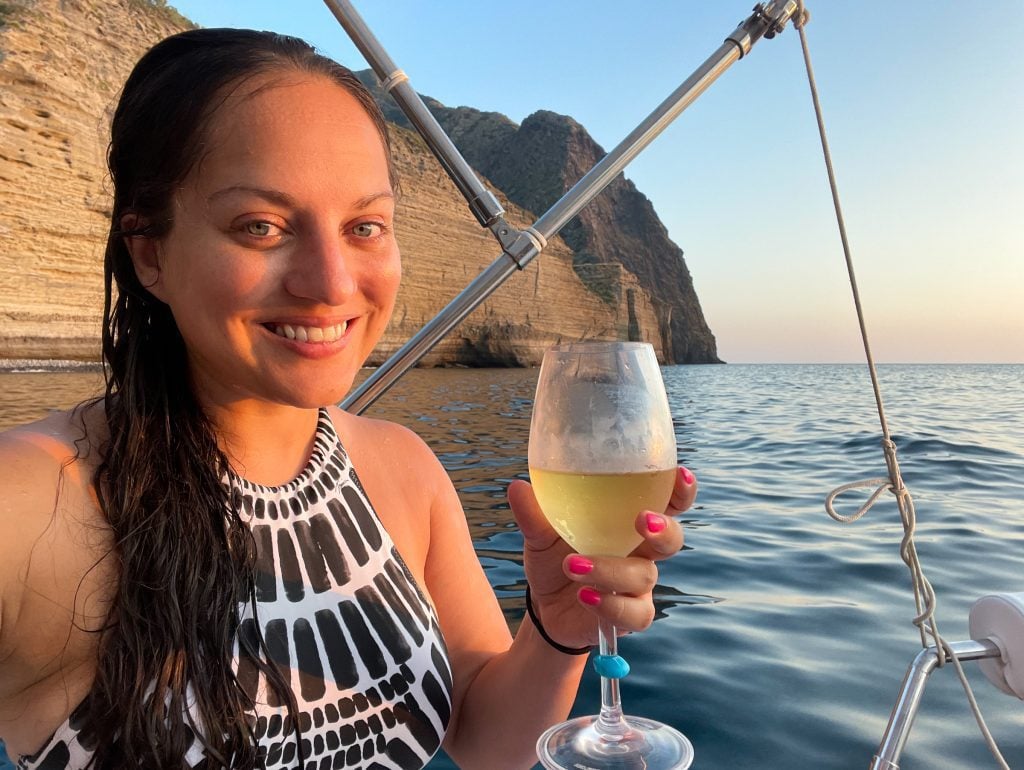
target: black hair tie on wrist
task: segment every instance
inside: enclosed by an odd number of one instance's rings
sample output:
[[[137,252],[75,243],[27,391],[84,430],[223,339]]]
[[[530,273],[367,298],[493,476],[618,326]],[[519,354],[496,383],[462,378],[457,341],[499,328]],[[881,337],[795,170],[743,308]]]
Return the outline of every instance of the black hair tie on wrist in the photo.
[[[527,612],[534,626],[541,636],[551,647],[564,654],[571,655],[586,655],[591,651],[591,647],[573,648],[562,645],[552,639],[545,630],[535,612],[532,603],[530,586],[527,584],[525,595],[526,606]]]

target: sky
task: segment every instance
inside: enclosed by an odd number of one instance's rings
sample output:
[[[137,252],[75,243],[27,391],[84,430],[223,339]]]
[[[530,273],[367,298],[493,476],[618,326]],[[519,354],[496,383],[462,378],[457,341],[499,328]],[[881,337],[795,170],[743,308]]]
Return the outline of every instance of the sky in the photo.
[[[1024,0],[988,0],[982,3],[806,0],[812,18],[806,30],[874,360],[883,363],[1024,363],[1024,49]],[[729,362],[856,362],[865,360],[797,33],[790,25],[781,36],[759,42],[626,168],[626,174],[648,198],[684,256],[721,358]],[[502,4],[459,0],[354,0],[354,5],[415,89],[446,104],[502,113],[518,123],[539,108],[571,115],[607,150],[611,150],[714,51],[750,12],[751,0],[638,0],[519,0]],[[252,27],[299,35],[353,70],[368,66],[324,4],[315,0],[170,0],[180,12],[202,26]]]

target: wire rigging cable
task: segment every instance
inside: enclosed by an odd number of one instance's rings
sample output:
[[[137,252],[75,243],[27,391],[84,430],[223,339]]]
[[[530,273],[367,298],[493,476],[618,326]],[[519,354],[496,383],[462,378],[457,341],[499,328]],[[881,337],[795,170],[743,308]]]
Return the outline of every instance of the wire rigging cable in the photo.
[[[903,527],[900,555],[910,571],[917,614],[912,623],[919,629],[922,647],[928,648],[928,635],[933,639],[939,666],[951,659],[964,689],[971,709],[989,749],[1003,770],[1010,770],[986,724],[959,659],[939,632],[935,618],[937,598],[920,562],[914,541],[916,526],[916,513],[912,496],[903,482],[896,454],[896,446],[891,437],[885,413],[877,373],[870,346],[834,171],[807,41],[805,26],[810,17],[802,0],[798,0],[798,10],[793,19],[794,26],[798,31],[841,240],[854,302],[883,436],[882,444],[889,477],[868,479],[843,485],[832,491],[826,498],[825,506],[829,516],[842,523],[852,523],[864,515],[885,491],[891,491],[895,496]],[[852,515],[841,515],[835,509],[833,503],[839,495],[853,488],[876,488],[866,502]]]

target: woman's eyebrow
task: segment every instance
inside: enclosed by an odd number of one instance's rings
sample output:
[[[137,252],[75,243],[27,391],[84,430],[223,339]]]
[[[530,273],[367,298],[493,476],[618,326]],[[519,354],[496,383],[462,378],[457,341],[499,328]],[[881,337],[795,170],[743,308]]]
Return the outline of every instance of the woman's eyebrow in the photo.
[[[231,194],[242,193],[253,195],[283,206],[296,207],[296,200],[287,193],[278,190],[247,185],[233,185],[212,193],[207,199],[207,203],[211,203],[220,198]],[[355,201],[353,206],[358,209],[365,209],[379,200],[386,199],[394,199],[394,193],[390,190],[385,190],[364,196]]]
[[[244,193],[257,196],[271,202],[290,207],[295,205],[295,199],[285,192],[268,188],[263,188],[246,185],[232,185],[212,193],[207,199],[207,203],[211,203],[220,198],[231,194],[240,193]]]
[[[380,192],[374,193],[363,197],[357,200],[354,204],[355,207],[360,209],[367,208],[379,200],[394,199],[394,193],[390,190],[385,190]]]

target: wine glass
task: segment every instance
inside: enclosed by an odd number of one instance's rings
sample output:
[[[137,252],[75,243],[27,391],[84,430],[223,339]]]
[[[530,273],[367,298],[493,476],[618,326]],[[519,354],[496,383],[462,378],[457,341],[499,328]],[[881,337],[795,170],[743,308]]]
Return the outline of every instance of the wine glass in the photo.
[[[663,511],[669,502],[677,470],[675,438],[666,393],[652,345],[638,342],[583,342],[553,346],[544,354],[533,409],[528,454],[530,477],[538,502],[549,522],[565,541],[582,554],[626,556],[643,541],[633,526],[637,514],[644,510]],[[618,655],[615,627],[602,619],[599,625],[600,647],[593,664],[601,676],[601,714],[578,718],[551,727],[538,739],[538,757],[547,770],[685,770],[692,763],[693,749],[688,739],[676,730],[653,720],[623,715],[618,682],[629,667]]]

